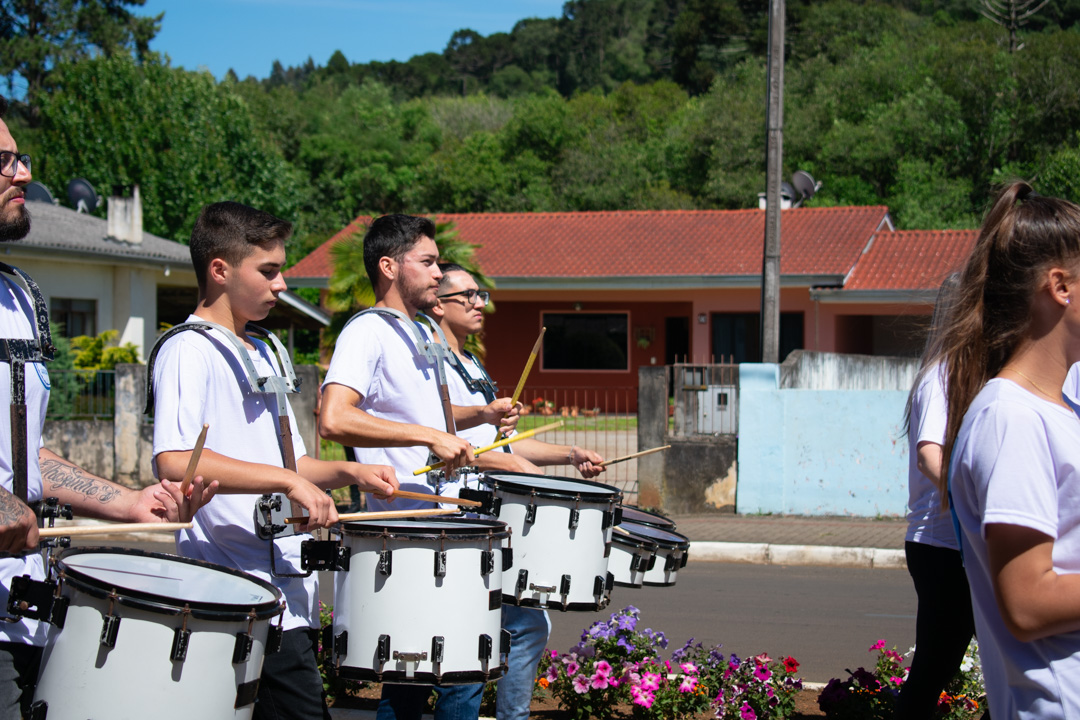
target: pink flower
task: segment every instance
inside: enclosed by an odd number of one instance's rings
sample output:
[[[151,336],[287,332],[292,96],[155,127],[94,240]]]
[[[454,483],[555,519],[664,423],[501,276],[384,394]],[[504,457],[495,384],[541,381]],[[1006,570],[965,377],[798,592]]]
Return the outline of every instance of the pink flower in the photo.
[[[687,662],[680,665],[680,669],[682,669],[684,673],[695,674],[698,672],[698,668],[692,663]]]
[[[606,677],[610,676],[612,669],[609,663],[605,660],[601,660],[595,664],[595,669],[596,673],[602,675]]]
[[[589,679],[584,675],[577,675],[573,680],[573,688],[576,693],[581,694],[588,692],[589,688]]]
[[[767,682],[770,678],[772,674],[768,667],[765,664],[755,666],[754,677],[763,683]]]
[[[656,691],[659,687],[660,674],[655,673],[645,672],[642,677],[643,677],[641,684],[642,689]]]
[[[555,649],[550,651],[550,656],[553,660],[558,658],[558,653]]]
[[[638,691],[636,693],[632,691],[632,703],[648,709],[652,706],[655,701],[655,697],[652,691],[635,688],[633,689]]]
[[[757,716],[756,713],[750,705],[746,702],[744,702],[740,709],[740,717],[744,720],[756,720]]]
[[[692,692],[697,684],[698,681],[696,677],[690,676],[684,676],[682,681],[679,686],[678,690],[683,693]]]
[[[758,664],[767,664],[771,662],[771,658],[766,653],[762,653],[754,657],[755,662]]]
[[[903,678],[896,676],[892,676],[889,681],[898,686],[902,684],[904,682]]]
[[[591,687],[595,689],[606,689],[610,684],[608,677],[600,672],[596,672],[591,679]]]
[[[869,648],[869,651],[879,650],[885,647],[886,641],[883,639],[879,639],[874,645]]]
[[[576,662],[571,660],[566,665],[566,671],[569,676],[577,675],[580,669],[580,665]]]
[[[546,677],[549,682],[557,682],[559,675],[559,670],[557,665],[550,665],[547,669],[546,673]]]

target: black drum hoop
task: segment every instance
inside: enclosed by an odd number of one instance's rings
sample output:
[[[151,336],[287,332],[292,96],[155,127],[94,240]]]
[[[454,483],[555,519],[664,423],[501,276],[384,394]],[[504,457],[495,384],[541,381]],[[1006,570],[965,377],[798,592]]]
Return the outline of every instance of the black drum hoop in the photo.
[[[510,537],[509,527],[506,522],[463,518],[424,518],[410,519],[405,518],[396,520],[392,526],[384,520],[360,520],[340,523],[341,534],[360,537],[417,540],[438,540],[468,542],[487,539],[505,539]],[[434,528],[426,523],[434,521],[443,524],[448,523],[455,527],[446,527]],[[414,523],[417,527],[406,527]]]
[[[502,491],[509,494],[557,500],[581,500],[591,502],[608,503],[621,500],[622,492],[616,487],[588,480],[574,479],[566,479],[576,485],[586,485],[596,490],[559,490],[548,488],[540,489],[518,479],[535,478],[542,478],[546,480],[561,479],[550,476],[510,472],[482,473],[478,483],[491,486],[492,492]]]
[[[116,602],[125,606],[160,614],[179,615],[184,614],[186,606],[193,618],[217,621],[241,621],[250,619],[254,613],[254,619],[263,620],[275,617],[285,611],[281,601],[281,591],[262,579],[235,569],[204,561],[184,557],[129,548],[88,546],[67,549],[55,559],[64,584],[93,597],[104,599],[115,597]],[[137,556],[187,564],[243,578],[274,594],[275,599],[254,605],[197,601],[183,601],[154,593],[120,586],[102,581],[63,564],[66,558],[83,554],[103,554]]]
[[[501,678],[504,674],[504,666],[498,666],[487,673],[480,671],[454,671],[438,674],[427,672],[416,672],[410,675],[403,671],[393,670],[378,672],[372,669],[343,665],[336,670],[338,676],[345,679],[369,682],[381,682],[411,685],[451,685],[478,684]]]
[[[650,535],[642,535],[657,544],[660,548],[689,550],[690,540],[685,536],[673,531],[662,528],[656,528],[652,526],[644,526],[654,530],[659,530],[671,535],[677,536],[678,540],[667,538],[661,538]],[[633,534],[637,535],[632,526],[637,525],[641,527],[642,523],[624,522],[616,526],[622,529]],[[618,534],[613,532],[613,537]]]
[[[659,513],[648,511],[636,506],[628,505],[622,505],[621,509],[623,513],[623,521],[630,522],[640,525],[644,525],[655,528],[670,531],[676,530],[676,524],[668,518]],[[636,519],[625,517],[628,510],[634,513],[640,513],[648,517],[644,519]]]
[[[638,548],[648,549],[654,552],[658,549],[659,545],[653,539],[630,532],[626,534],[617,531],[612,533],[611,539],[614,544]]]

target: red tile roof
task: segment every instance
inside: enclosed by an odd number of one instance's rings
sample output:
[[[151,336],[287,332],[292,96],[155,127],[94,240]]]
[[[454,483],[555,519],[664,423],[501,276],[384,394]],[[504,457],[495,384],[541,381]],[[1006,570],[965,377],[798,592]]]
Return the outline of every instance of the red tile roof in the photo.
[[[978,230],[913,230],[878,233],[857,263],[844,285],[844,290],[936,290],[950,272],[960,269],[978,236]]]
[[[453,221],[461,239],[480,246],[476,257],[487,275],[494,278],[606,277],[752,275],[761,274],[765,214],[763,210],[644,211],[541,213],[447,214],[436,216],[439,222]],[[803,208],[782,212],[781,274],[787,275],[847,275],[873,235],[887,222],[888,212],[884,206],[861,207]],[[288,278],[325,278],[331,273],[329,246],[366,224],[367,217],[356,220],[286,272]]]

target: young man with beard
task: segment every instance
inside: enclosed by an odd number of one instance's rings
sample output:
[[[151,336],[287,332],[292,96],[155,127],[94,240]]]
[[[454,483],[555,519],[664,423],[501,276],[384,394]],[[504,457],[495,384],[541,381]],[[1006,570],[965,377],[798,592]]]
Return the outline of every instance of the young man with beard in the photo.
[[[57,497],[60,503],[70,503],[76,515],[126,522],[188,521],[199,507],[212,497],[216,484],[204,489],[202,478],[197,478],[188,497],[181,496],[178,486],[166,480],[137,492],[91,474],[43,447],[42,435],[49,394],[48,372],[42,362],[25,365],[25,399],[27,411],[27,478],[28,500],[33,504],[47,497]],[[42,557],[36,550],[38,539],[37,523],[32,510],[11,494],[14,482],[10,414],[0,411],[0,550],[31,554],[0,558],[0,608],[7,608],[11,579],[26,574],[39,581],[45,578]],[[0,720],[16,720],[29,709],[48,625],[24,618],[14,623],[0,623]],[[30,228],[30,217],[25,207],[23,188],[31,181],[30,156],[21,154],[3,119],[8,103],[0,97],[0,241],[13,242],[25,237]],[[33,304],[28,294],[5,272],[0,274],[0,339],[34,339],[36,334]],[[6,353],[0,363],[0,405],[8,406],[12,403],[10,366]]]
[[[439,264],[442,275],[438,291],[438,302],[429,312],[438,322],[454,355],[453,370],[449,374],[450,399],[456,404],[482,403],[494,395],[494,389],[481,363],[463,348],[467,338],[483,329],[483,311],[489,298],[468,271],[456,264]],[[498,683],[496,701],[496,720],[528,720],[537,667],[550,633],[550,621],[546,610],[503,604],[502,609],[502,625],[511,635],[511,647],[506,674]],[[527,438],[504,448],[513,452],[488,452],[477,458],[478,469],[488,471],[508,471],[540,474],[539,466],[572,465],[586,478],[593,478],[605,471],[602,457],[596,453],[576,446],[557,445]],[[494,427],[483,425],[462,434],[475,442],[487,442],[493,435]],[[455,495],[471,478],[465,476],[456,485],[444,488],[444,494]]]
[[[499,425],[508,431],[516,424],[517,411],[506,397],[480,406],[455,406],[448,411],[441,402],[437,366],[418,345],[417,332],[424,333],[411,320],[418,312],[435,306],[440,275],[434,223],[426,218],[392,214],[375,219],[364,238],[365,266],[376,295],[376,310],[396,311],[396,315],[370,311],[353,319],[340,334],[324,384],[320,424],[321,435],[353,449],[357,461],[389,464],[397,470],[402,490],[431,493],[436,489],[420,480],[407,483],[414,470],[429,464],[429,452],[447,463],[447,474],[474,462],[473,446],[453,432],[480,424]],[[384,684],[378,720],[409,720],[419,718],[430,691],[430,687]],[[436,719],[440,720],[477,718],[483,685],[437,687]],[[429,503],[397,500],[394,507],[433,506]],[[443,608],[448,622],[452,622],[452,608]],[[368,506],[381,509],[387,506],[377,500]],[[448,429],[446,417],[452,413],[453,424]],[[509,421],[504,417],[513,409]]]

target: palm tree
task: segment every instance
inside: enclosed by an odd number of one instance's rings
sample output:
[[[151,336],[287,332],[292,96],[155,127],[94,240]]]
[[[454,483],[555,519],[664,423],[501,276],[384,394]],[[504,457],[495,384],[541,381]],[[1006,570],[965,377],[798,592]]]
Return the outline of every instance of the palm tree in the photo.
[[[328,307],[334,314],[330,326],[324,333],[324,345],[333,345],[344,324],[358,311],[374,305],[376,301],[374,291],[364,265],[363,250],[363,237],[366,233],[368,224],[358,226],[351,234],[334,244],[330,249],[331,260],[333,268],[329,282]],[[475,258],[475,251],[478,246],[461,239],[453,222],[436,223],[436,235],[434,239],[439,250],[441,262],[455,263],[462,266],[472,274],[480,287],[490,289],[495,288],[495,283],[482,272]],[[465,348],[482,358],[484,349],[481,341],[474,336],[470,336]],[[494,303],[485,308],[486,312],[494,312]]]

